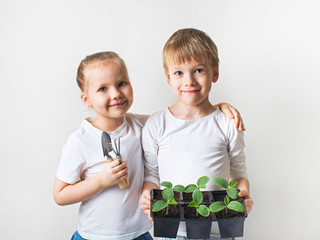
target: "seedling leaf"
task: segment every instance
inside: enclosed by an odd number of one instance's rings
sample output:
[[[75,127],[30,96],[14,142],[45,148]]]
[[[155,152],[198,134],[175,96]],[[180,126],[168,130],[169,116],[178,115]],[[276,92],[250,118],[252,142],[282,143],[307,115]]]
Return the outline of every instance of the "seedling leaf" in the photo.
[[[236,201],[232,201],[228,204],[228,208],[235,211],[239,212],[243,212],[244,211],[244,207],[243,206],[240,202]]]
[[[228,195],[226,195],[224,199],[224,202],[226,206],[229,204],[230,200]]]
[[[205,217],[208,217],[210,213],[210,212],[207,206],[203,205],[201,205],[197,208],[197,212],[201,215]]]
[[[169,204],[177,204],[177,201],[176,203],[175,198],[174,200],[173,198],[169,200],[168,203]]]
[[[230,181],[229,185],[230,187],[234,187],[239,183],[235,181],[234,181]]]
[[[172,190],[172,186],[173,186],[171,182],[167,181],[165,181],[161,183],[161,187],[162,186],[166,188],[171,188]]]
[[[169,205],[163,200],[160,200],[156,202],[152,205],[152,210],[153,212],[157,212],[163,209]]]
[[[208,183],[209,179],[209,177],[205,176],[203,176],[199,178],[197,182],[197,186],[201,188],[205,188],[207,183]]]
[[[197,207],[198,205],[195,201],[191,201],[188,206],[189,207]]]
[[[209,210],[212,212],[218,212],[226,208],[227,206],[221,201],[217,201],[213,203],[209,206]]]
[[[172,189],[168,188],[167,188],[163,190],[162,193],[163,198],[168,202],[168,201],[174,197],[174,195]]]
[[[238,193],[236,189],[234,188],[230,188],[226,190],[228,195],[229,195],[229,197],[233,199],[237,199],[238,197]]]
[[[186,185],[185,192],[190,193],[194,191],[194,190],[198,188],[197,187],[195,184],[191,184],[187,186]]]
[[[214,179],[214,183],[219,186],[224,188],[228,188],[228,183],[225,179],[217,177],[215,178]]]
[[[174,186],[173,190],[177,192],[185,192],[185,187],[181,185],[177,185],[175,186]]]
[[[199,189],[195,189],[193,192],[192,197],[195,202],[199,205],[201,202],[202,204],[203,199],[203,195],[201,191]]]

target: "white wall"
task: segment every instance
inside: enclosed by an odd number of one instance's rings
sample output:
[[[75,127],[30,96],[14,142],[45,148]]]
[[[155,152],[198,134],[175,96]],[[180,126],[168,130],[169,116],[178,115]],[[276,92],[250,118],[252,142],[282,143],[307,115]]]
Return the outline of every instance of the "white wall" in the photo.
[[[0,96],[1,116],[0,165],[0,238],[5,240],[18,239],[68,239],[75,229],[78,205],[61,207],[53,203],[52,186],[62,147],[70,133],[76,130],[87,112],[79,97],[80,92],[75,81],[76,69],[81,59],[87,55],[98,51],[111,50],[118,52],[127,63],[135,93],[135,103],[130,111],[140,113],[151,113],[172,104],[174,99],[164,77],[161,60],[161,53],[164,43],[173,32],[183,27],[194,27],[206,31],[218,45],[221,62],[219,81],[214,85],[211,97],[213,103],[226,101],[237,107],[241,112],[246,124],[246,150],[254,207],[245,224],[245,239],[251,240],[290,239],[319,239],[319,189],[318,178],[320,167],[319,140],[320,108],[319,85],[320,41],[320,3],[316,0],[293,1],[277,0],[260,1],[240,0],[219,1],[215,0],[167,0],[155,1],[145,0],[125,1],[96,0],[92,1],[76,0],[63,1],[17,0],[0,0]]]

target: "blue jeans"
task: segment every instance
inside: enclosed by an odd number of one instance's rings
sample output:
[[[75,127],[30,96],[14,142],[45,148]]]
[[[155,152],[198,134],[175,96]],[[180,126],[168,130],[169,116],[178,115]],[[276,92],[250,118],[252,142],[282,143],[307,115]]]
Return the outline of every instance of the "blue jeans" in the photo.
[[[234,238],[223,238],[215,237],[211,236],[209,240],[221,240],[219,239],[224,240],[231,240]],[[174,239],[176,240],[189,240],[185,237],[181,236],[176,236],[178,237]],[[173,240],[173,238],[158,238],[158,240]],[[203,239],[198,239],[201,240],[205,240]],[[196,240],[195,238],[194,240]]]
[[[147,232],[143,234],[134,239],[135,240],[153,240],[153,239],[149,232]],[[71,239],[72,240],[87,240],[83,238],[79,235],[78,231],[77,230],[73,235]]]

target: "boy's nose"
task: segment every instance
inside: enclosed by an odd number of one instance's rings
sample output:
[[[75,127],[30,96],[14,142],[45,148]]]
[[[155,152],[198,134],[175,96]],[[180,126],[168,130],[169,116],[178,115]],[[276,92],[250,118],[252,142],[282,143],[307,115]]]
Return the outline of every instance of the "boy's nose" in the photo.
[[[185,80],[184,81],[185,85],[190,85],[194,84],[195,80],[193,75],[191,74],[186,74],[185,76]]]

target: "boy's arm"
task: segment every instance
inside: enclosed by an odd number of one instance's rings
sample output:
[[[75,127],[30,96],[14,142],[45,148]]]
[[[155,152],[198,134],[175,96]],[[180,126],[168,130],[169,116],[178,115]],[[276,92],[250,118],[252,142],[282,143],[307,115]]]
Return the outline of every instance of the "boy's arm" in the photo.
[[[239,197],[243,197],[245,200],[245,204],[248,215],[251,210],[253,205],[253,202],[250,196],[249,186],[249,182],[247,178],[239,178],[234,180],[232,180],[238,182],[237,186],[235,187],[238,188],[240,190],[239,195]]]
[[[154,220],[150,216],[150,193],[151,189],[158,189],[160,184],[159,181],[158,169],[157,154],[158,151],[157,136],[155,129],[155,125],[159,125],[154,123],[154,118],[150,117],[147,122],[143,129],[142,134],[142,144],[144,155],[144,183],[142,188],[142,192],[140,200],[140,206],[142,210],[148,217],[152,221]]]
[[[153,220],[150,216],[150,202],[151,198],[150,193],[151,189],[159,189],[159,188],[155,183],[151,182],[147,181],[149,182],[144,182],[142,189],[142,192],[140,200],[140,206],[143,212],[148,216],[149,220],[153,221]]]
[[[64,182],[58,178],[55,179],[53,193],[55,202],[59,205],[65,205],[72,204],[83,201],[87,200],[98,192],[103,189],[114,185],[123,180],[127,177],[128,173],[126,162],[121,163],[120,165],[118,161],[113,161],[106,166],[102,171],[95,176],[91,178],[71,184]]]
[[[235,127],[240,131],[245,131],[244,123],[242,118],[238,110],[231,105],[227,103],[221,103],[214,105],[214,107],[217,107],[225,114],[231,119],[234,119],[235,123]]]

